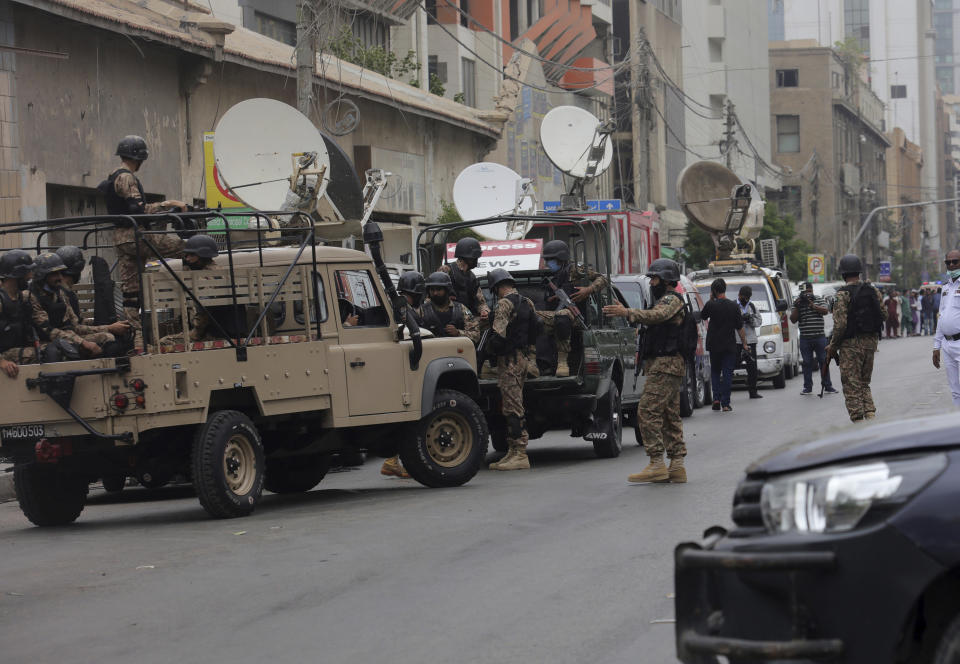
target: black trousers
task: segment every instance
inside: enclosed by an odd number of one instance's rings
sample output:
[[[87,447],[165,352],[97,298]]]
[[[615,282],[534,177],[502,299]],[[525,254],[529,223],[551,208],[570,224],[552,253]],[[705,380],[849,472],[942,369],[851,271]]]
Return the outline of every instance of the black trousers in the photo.
[[[757,385],[758,373],[756,355],[757,357],[757,343],[748,344],[749,349],[749,353],[743,350],[741,345],[739,349],[740,357],[740,362],[747,370],[747,380],[749,394],[757,394]]]

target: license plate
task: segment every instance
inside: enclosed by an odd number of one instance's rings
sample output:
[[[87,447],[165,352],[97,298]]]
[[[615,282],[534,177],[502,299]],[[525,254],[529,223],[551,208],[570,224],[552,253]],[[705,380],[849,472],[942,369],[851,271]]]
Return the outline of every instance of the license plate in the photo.
[[[0,440],[7,442],[38,440],[46,436],[45,425],[39,424],[33,425],[24,425],[8,426],[0,428]]]

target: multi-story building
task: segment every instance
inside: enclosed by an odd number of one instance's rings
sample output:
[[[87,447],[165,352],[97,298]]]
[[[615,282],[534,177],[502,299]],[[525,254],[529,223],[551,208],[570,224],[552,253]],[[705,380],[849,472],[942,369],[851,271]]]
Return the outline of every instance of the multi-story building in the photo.
[[[797,217],[799,234],[818,251],[828,254],[828,266],[847,251],[867,214],[873,208],[887,203],[886,151],[890,144],[882,129],[883,105],[858,74],[856,64],[846,60],[834,49],[820,46],[813,40],[771,43],[769,54],[771,133],[774,164],[791,171],[778,198],[781,210]],[[875,269],[878,257],[876,241],[880,225],[873,225],[854,249],[864,256],[869,269]]]
[[[960,91],[960,57],[957,53],[956,44],[960,43],[960,0],[934,0],[933,9],[933,27],[935,32],[934,53],[935,73],[937,82],[944,95],[951,95]]]
[[[922,184],[923,153],[918,145],[908,140],[902,128],[895,128],[888,135],[892,144],[887,153],[887,179],[888,203],[892,205],[909,205],[925,200]],[[923,268],[921,257],[926,248],[926,235],[924,231],[924,210],[920,207],[907,207],[891,210],[887,217],[894,241],[894,249],[890,256],[899,280],[908,285],[920,281]]]

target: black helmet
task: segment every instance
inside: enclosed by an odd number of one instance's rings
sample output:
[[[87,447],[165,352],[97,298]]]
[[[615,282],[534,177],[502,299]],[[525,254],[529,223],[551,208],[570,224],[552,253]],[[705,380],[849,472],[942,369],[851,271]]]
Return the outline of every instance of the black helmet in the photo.
[[[56,250],[56,254],[61,258],[66,267],[65,273],[77,279],[78,279],[86,263],[85,258],[82,252],[78,247],[71,245],[65,245]]]
[[[515,284],[515,281],[511,274],[506,270],[501,268],[497,268],[490,271],[487,276],[488,286],[491,292],[495,292],[497,287],[503,282],[508,281],[512,284]]]
[[[198,234],[190,237],[186,242],[183,249],[183,253],[194,254],[201,258],[210,259],[217,257],[219,252],[217,243],[210,235]]]
[[[142,137],[135,135],[127,135],[119,143],[115,154],[118,156],[145,162],[149,155],[146,142]]]
[[[841,275],[852,274],[858,274],[862,273],[863,269],[862,263],[859,257],[853,254],[846,254],[838,261],[838,271]]]
[[[477,239],[470,237],[465,237],[457,241],[454,254],[456,258],[469,259],[475,260],[480,258],[482,254],[482,247]]]
[[[33,270],[35,279],[40,280],[45,279],[47,275],[54,272],[63,271],[67,269],[61,257],[55,253],[47,252],[36,257]]]
[[[426,288],[444,288],[449,292],[453,290],[453,285],[450,277],[446,272],[439,271],[431,273],[425,282]]]
[[[567,243],[561,240],[551,240],[544,245],[542,253],[543,260],[556,259],[560,261],[569,261],[569,248]]]
[[[408,271],[400,275],[397,290],[401,293],[406,293],[417,296],[422,296],[425,292],[425,281],[423,275],[417,271]]]
[[[667,282],[675,283],[679,282],[680,278],[679,265],[674,261],[667,258],[660,258],[653,261],[646,272],[647,277],[657,276]]]
[[[4,252],[0,258],[0,279],[14,278],[18,279],[26,277],[29,272],[34,269],[34,262],[32,257],[25,251],[17,249],[8,252]]]

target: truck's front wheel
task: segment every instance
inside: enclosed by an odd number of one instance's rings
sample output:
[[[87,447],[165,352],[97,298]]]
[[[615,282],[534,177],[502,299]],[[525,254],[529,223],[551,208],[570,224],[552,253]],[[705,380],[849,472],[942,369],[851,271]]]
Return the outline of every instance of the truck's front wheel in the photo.
[[[230,518],[248,515],[252,513],[263,491],[265,466],[263,446],[259,434],[250,419],[241,412],[230,410],[214,412],[198,432],[193,444],[192,463],[193,483],[202,507],[214,518]]]
[[[434,487],[460,486],[470,480],[478,471],[486,455],[489,435],[485,418],[479,407],[469,396],[455,390],[437,390],[431,412],[414,424],[400,446],[400,457],[404,467],[413,478],[425,486]]]
[[[86,478],[82,475],[66,472],[59,467],[33,463],[15,466],[14,471],[14,483],[17,500],[24,515],[37,526],[53,526],[69,524],[76,520],[84,508],[89,486]]]

